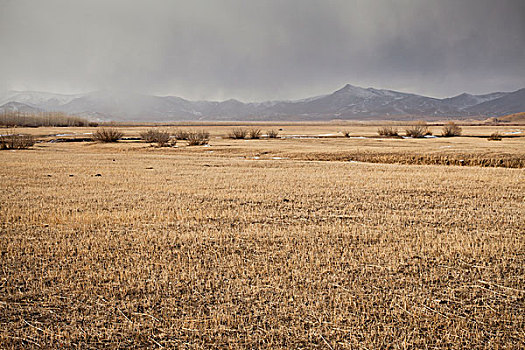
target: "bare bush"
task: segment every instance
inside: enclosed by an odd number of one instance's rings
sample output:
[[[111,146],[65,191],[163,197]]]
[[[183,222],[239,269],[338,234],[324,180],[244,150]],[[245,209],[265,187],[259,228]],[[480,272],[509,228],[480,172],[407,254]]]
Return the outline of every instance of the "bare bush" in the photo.
[[[26,149],[34,145],[35,141],[32,135],[22,134],[17,134],[11,133],[13,134],[1,135],[0,138],[0,150],[9,149]]]
[[[251,139],[259,139],[261,135],[261,130],[257,128],[253,128],[248,131],[248,137]]]
[[[377,131],[377,132],[379,136],[390,137],[395,137],[399,136],[398,133],[398,129],[394,127],[390,126],[383,126],[385,127],[380,127]]]
[[[189,132],[185,130],[176,130],[173,135],[178,140],[188,140],[188,138]]]
[[[156,143],[161,147],[166,146],[170,140],[170,133],[165,131],[162,131],[154,129],[149,129],[149,130],[140,134],[141,137],[145,142],[150,143]]]
[[[442,136],[445,137],[449,137],[460,136],[462,132],[462,128],[455,123],[453,122],[447,122],[443,127],[442,132]]]
[[[345,130],[343,131],[342,132],[343,136],[346,137],[350,137],[350,131],[346,130]]]
[[[431,135],[433,134],[429,131],[427,123],[424,121],[419,121],[412,126],[405,129],[406,136],[414,138],[419,138],[423,137],[427,135]]]
[[[272,129],[273,130],[268,130],[266,133],[268,138],[276,138],[278,137],[278,133],[280,133],[276,130]]]
[[[113,142],[117,142],[119,139],[123,137],[123,133],[116,129],[110,128],[103,128],[93,133],[93,138],[95,141],[107,143]]]
[[[240,128],[235,128],[237,129],[233,129],[229,134],[228,137],[234,139],[242,139],[246,138],[247,134],[248,134],[247,130]]]
[[[204,131],[191,131],[193,132],[188,132],[188,138],[187,136],[188,146],[204,145],[208,144],[209,140],[209,133]]]
[[[502,139],[502,137],[500,133],[499,132],[496,132],[492,133],[488,139],[488,140],[493,141],[501,141]]]

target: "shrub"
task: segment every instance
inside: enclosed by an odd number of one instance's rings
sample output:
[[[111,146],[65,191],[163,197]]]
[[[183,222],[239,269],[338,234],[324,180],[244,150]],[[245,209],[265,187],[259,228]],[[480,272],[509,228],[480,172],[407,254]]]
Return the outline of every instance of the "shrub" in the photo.
[[[188,144],[189,146],[204,145],[208,144],[209,140],[209,134],[208,132],[200,131],[195,131],[191,132],[188,132],[188,138],[187,136]]]
[[[443,127],[442,132],[442,136],[445,137],[449,137],[460,136],[462,132],[462,128],[453,122],[447,122]]]
[[[266,133],[268,138],[277,138],[278,136],[278,131],[273,129],[272,130],[268,130]]]
[[[501,141],[502,139],[501,134],[499,132],[495,132],[493,133],[492,133],[488,139],[488,140],[493,141]]]
[[[189,135],[188,131],[182,130],[176,130],[174,133],[174,137],[178,140],[188,140],[188,135]]]
[[[342,133],[344,136],[345,137],[350,137],[350,131],[346,130],[342,131]]]
[[[418,121],[417,123],[410,127],[405,130],[406,136],[414,138],[420,138],[425,136],[426,135],[432,135],[432,134],[429,130],[426,122],[424,121]]]
[[[397,128],[390,126],[386,126],[379,128],[377,131],[378,135],[382,136],[391,137],[395,137],[399,136]]]
[[[248,131],[248,135],[250,139],[259,139],[261,134],[261,130],[256,128],[253,128]]]
[[[238,129],[233,129],[228,136],[229,138],[236,139],[244,139],[247,135],[247,130],[240,128],[236,128]]]
[[[33,136],[24,134],[9,134],[0,136],[0,150],[5,149],[26,149],[34,145],[35,142]]]
[[[160,147],[167,145],[170,140],[170,136],[169,132],[156,130],[157,129],[149,129],[149,130],[140,134],[141,137],[145,142],[152,143],[156,142]]]
[[[121,138],[123,137],[123,133],[117,130],[118,129],[108,128],[103,128],[93,133],[93,138],[95,141],[108,143],[111,142],[116,142]]]

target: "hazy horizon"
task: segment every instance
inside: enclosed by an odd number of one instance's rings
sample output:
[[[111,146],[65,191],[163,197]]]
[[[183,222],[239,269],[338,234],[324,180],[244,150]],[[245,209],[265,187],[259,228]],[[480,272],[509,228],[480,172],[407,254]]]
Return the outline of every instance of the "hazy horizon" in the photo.
[[[231,0],[218,2],[202,1],[80,1],[50,0],[41,2],[0,0],[0,45],[7,54],[0,56],[0,90],[40,91],[71,94],[102,90],[131,91],[144,94],[177,96],[190,100],[218,100],[236,99],[245,102],[301,99],[334,92],[347,84],[413,93],[436,98],[451,97],[462,93],[483,94],[499,91],[514,91],[524,87],[525,75],[525,2],[516,0],[417,1],[413,0],[387,1],[276,1],[250,2]]]

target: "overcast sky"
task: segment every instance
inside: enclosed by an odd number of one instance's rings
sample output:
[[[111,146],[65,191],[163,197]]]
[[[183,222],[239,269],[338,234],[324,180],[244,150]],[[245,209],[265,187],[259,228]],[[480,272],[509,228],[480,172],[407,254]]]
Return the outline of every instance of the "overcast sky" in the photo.
[[[159,0],[0,0],[0,89],[41,90],[55,92],[84,92],[101,89],[120,89],[164,95],[175,95],[191,99],[220,99],[235,98],[245,101],[301,98],[332,92],[347,83],[360,86],[395,89],[437,97],[451,96],[464,91],[475,93],[516,90],[525,86],[525,0],[519,0],[274,0],[163,1]]]

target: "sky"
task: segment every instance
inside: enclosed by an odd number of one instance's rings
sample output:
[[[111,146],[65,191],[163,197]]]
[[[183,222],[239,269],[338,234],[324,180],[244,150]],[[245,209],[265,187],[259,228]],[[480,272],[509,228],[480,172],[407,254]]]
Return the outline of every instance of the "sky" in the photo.
[[[525,0],[256,0],[184,0],[0,0],[0,90],[10,89],[73,93],[101,90],[121,90],[160,95],[173,95],[195,100],[202,99],[221,100],[234,98],[244,101],[296,99],[329,93],[347,84],[412,92],[434,97],[448,97],[464,92],[480,94],[496,91],[512,91],[525,87]]]

